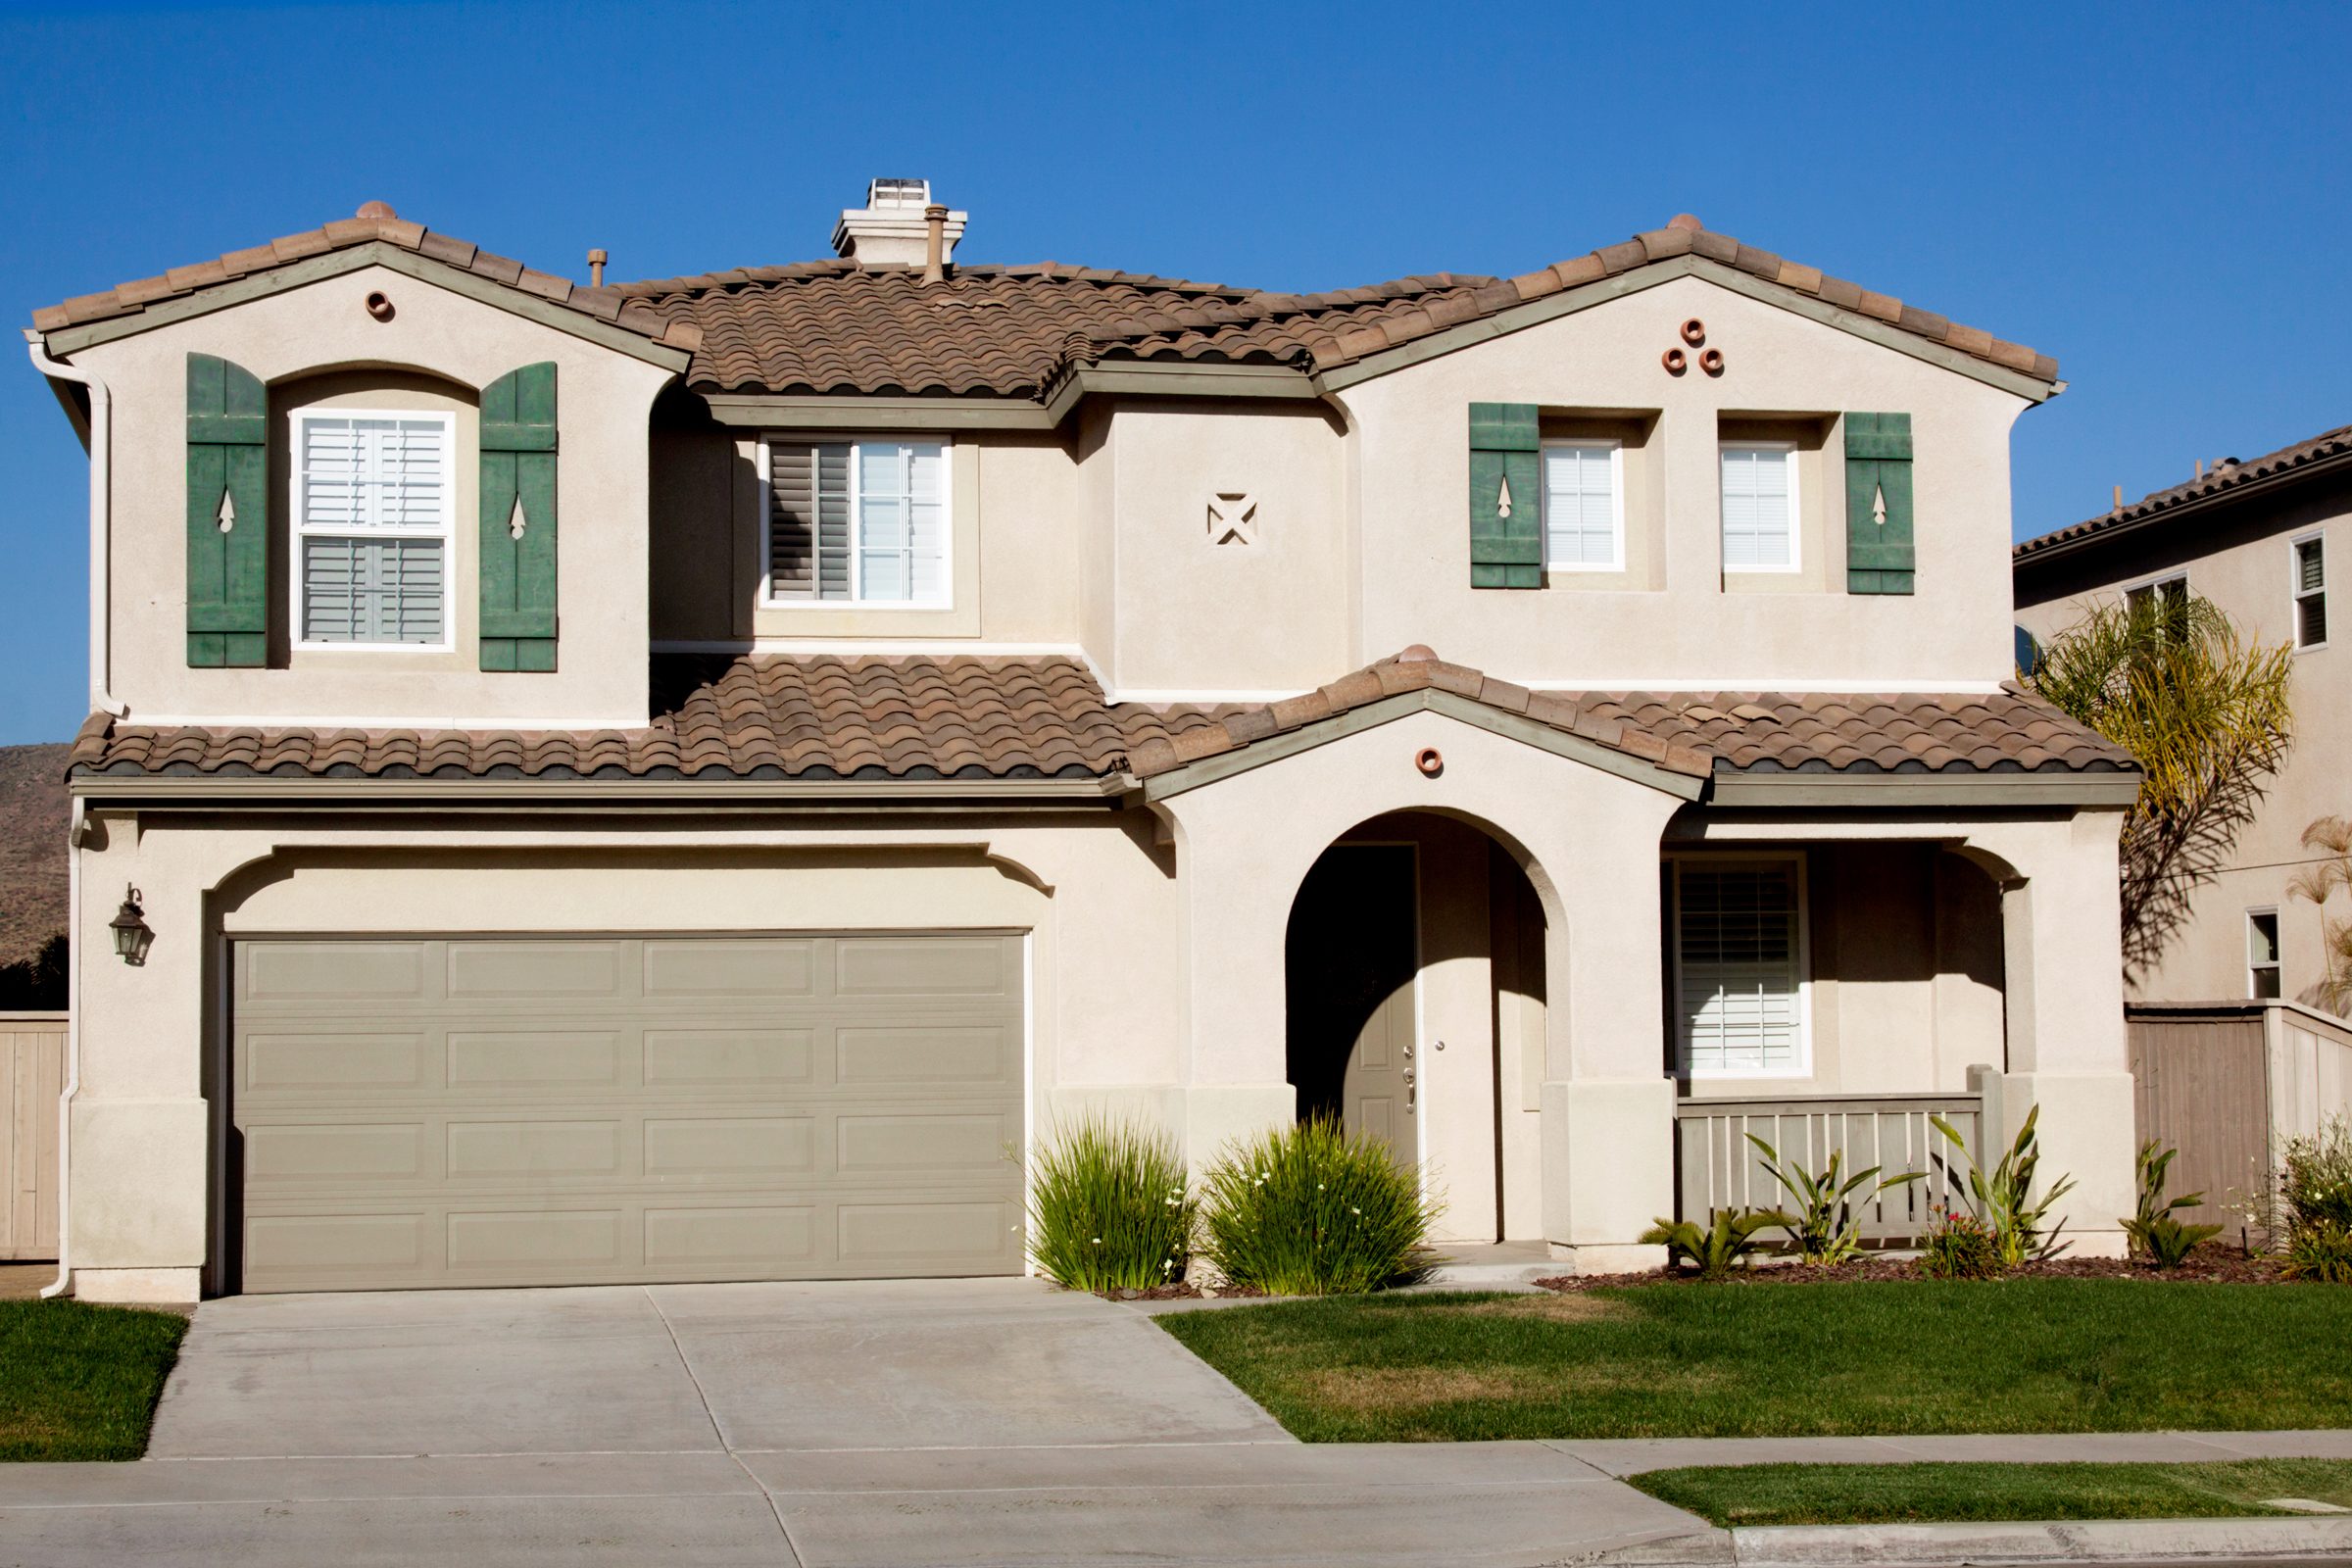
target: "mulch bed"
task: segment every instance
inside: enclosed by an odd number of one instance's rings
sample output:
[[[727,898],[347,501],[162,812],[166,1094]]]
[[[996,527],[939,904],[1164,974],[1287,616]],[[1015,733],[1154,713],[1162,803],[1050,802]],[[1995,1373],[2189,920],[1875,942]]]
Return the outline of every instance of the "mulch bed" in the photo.
[[[2181,1267],[2166,1271],[2139,1259],[2063,1257],[2026,1264],[2000,1277],[2006,1279],[2131,1279],[2156,1283],[2289,1284],[2276,1259],[2255,1257],[2234,1247],[2211,1243],[2198,1248]],[[1924,1278],[1913,1258],[1868,1257],[1833,1268],[1768,1261],[1754,1268],[1736,1269],[1721,1283],[1733,1285],[1838,1284],[1920,1281]],[[1538,1286],[1568,1295],[1601,1289],[1700,1283],[1694,1270],[1653,1271],[1641,1273],[1552,1276],[1536,1280]]]
[[[1206,1298],[1260,1298],[1266,1295],[1264,1291],[1231,1285],[1221,1285],[1205,1289],[1191,1281],[1178,1281],[1173,1283],[1140,1289],[1124,1289],[1093,1293],[1106,1299],[1125,1300],[1162,1300]]]

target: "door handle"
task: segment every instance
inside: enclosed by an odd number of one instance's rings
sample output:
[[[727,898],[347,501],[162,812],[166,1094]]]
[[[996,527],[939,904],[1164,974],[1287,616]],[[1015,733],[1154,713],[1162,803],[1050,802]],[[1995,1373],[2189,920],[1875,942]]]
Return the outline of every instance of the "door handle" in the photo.
[[[1414,1107],[1416,1099],[1415,1073],[1408,1068],[1403,1071],[1402,1078],[1406,1093],[1406,1107],[1409,1113]]]

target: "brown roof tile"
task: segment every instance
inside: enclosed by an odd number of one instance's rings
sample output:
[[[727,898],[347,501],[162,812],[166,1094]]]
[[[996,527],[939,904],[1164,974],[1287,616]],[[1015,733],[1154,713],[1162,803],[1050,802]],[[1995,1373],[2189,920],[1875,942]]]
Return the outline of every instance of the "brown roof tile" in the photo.
[[[2013,562],[2022,564],[2061,546],[2068,546],[2117,527],[2143,522],[2159,515],[2225,498],[2254,482],[2279,480],[2316,466],[2339,467],[2352,464],[2352,425],[2338,427],[2246,462],[2228,459],[2188,483],[2148,494],[2136,502],[2104,514],[2036,537],[2013,547]]]
[[[114,289],[34,311],[33,325],[44,334],[64,327],[138,314],[149,305],[312,257],[373,242],[385,242],[608,319],[615,317],[575,296],[589,293],[562,276],[530,271],[519,263],[489,255],[469,242],[431,232],[371,203],[358,216],[196,264],[170,269],[162,275],[118,285]],[[632,322],[623,312],[619,323],[692,351],[696,345],[690,326],[644,315]]]

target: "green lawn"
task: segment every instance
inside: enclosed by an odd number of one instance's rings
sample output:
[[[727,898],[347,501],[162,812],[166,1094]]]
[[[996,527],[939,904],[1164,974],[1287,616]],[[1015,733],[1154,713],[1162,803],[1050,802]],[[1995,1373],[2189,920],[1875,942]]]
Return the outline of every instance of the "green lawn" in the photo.
[[[1416,1295],[1294,1301],[1168,1315],[1156,1320],[1306,1441],[1462,1441],[1506,1439],[2327,1428],[2352,1426],[2352,1360],[2334,1351],[2352,1341],[2352,1289],[2050,1279],[1981,1283],[1899,1283],[1742,1287],[1656,1286],[1575,1295]]]
[[[1832,1465],[1785,1464],[1666,1470],[1634,1476],[1631,1485],[1723,1526],[2278,1516],[2291,1512],[2263,1506],[2263,1499],[2295,1498],[2352,1506],[2352,1461],[2304,1459],[2183,1463],[2017,1463],[1978,1462]]]
[[[0,1461],[136,1459],[144,1450],[153,1412],[188,1323],[179,1315],[83,1304],[70,1300],[0,1300]]]

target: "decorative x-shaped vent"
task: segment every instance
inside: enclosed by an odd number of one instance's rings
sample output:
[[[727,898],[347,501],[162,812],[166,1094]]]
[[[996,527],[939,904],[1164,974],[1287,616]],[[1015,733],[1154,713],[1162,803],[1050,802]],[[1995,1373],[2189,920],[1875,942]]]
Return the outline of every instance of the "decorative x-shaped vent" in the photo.
[[[1253,545],[1257,540],[1257,501],[1252,494],[1220,492],[1212,495],[1207,508],[1208,536],[1212,545]]]

